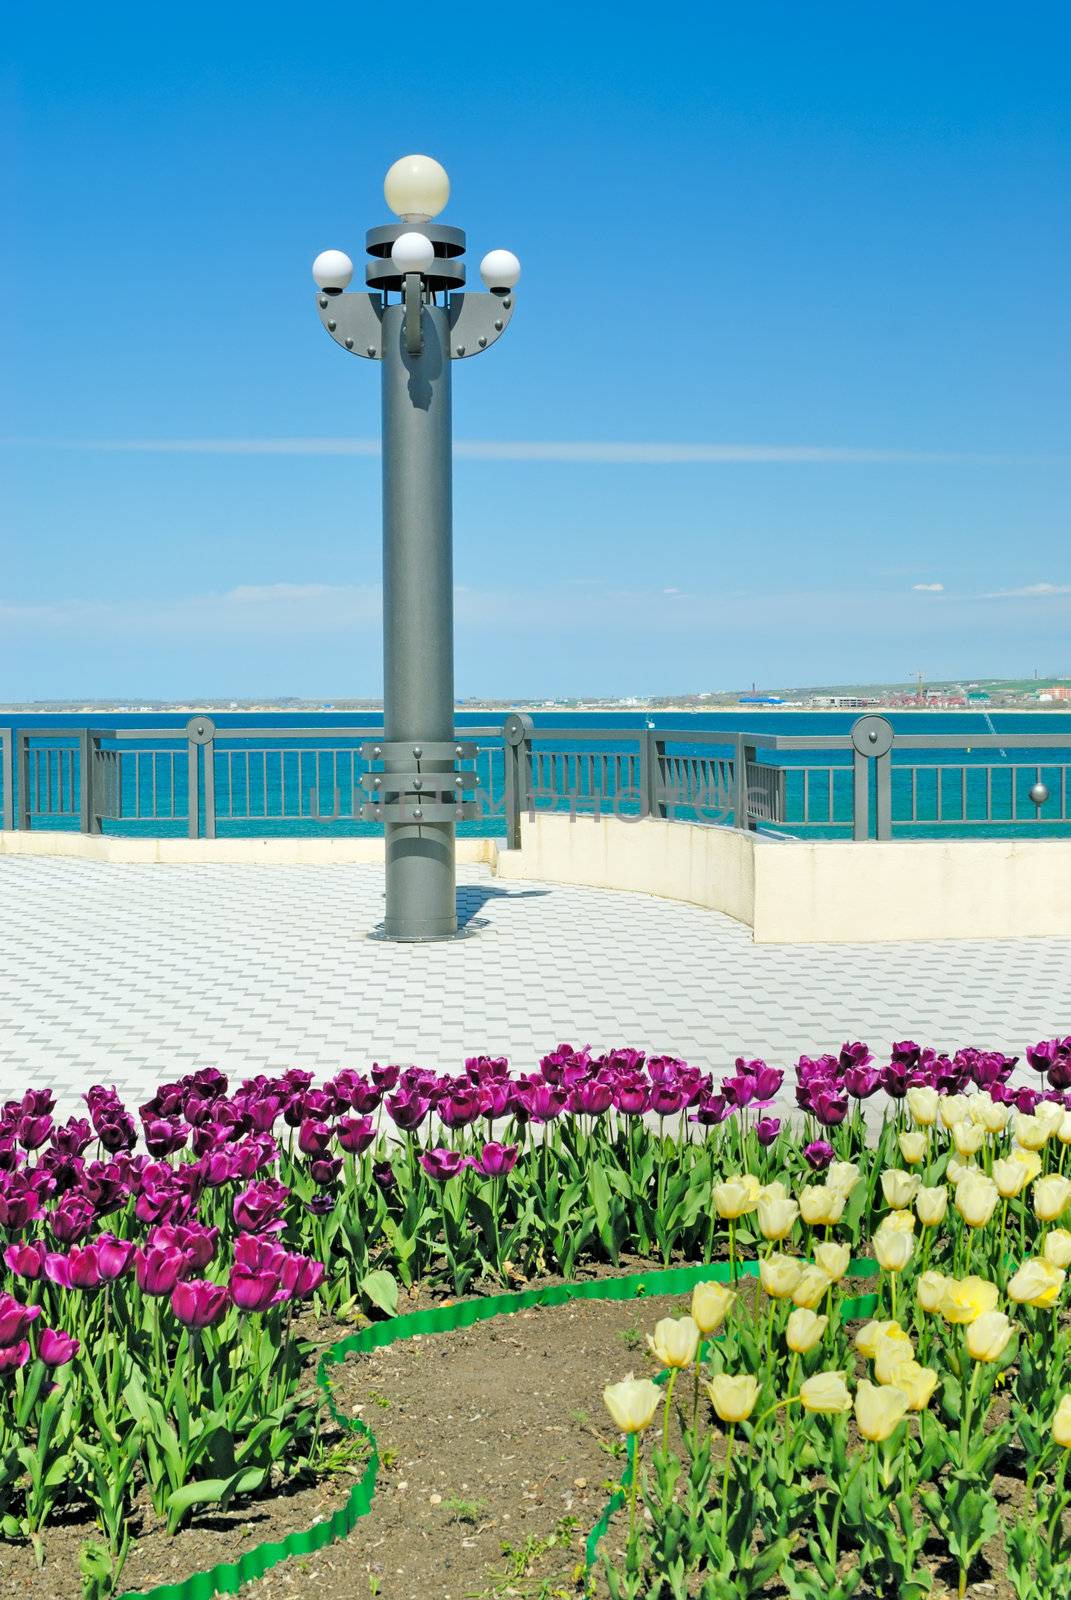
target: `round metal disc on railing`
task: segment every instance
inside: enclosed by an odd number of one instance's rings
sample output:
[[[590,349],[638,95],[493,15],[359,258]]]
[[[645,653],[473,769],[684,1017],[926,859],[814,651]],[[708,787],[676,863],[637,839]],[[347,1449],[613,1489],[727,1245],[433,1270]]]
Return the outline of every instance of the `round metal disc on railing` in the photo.
[[[894,730],[887,718],[873,713],[858,718],[851,728],[850,735],[854,749],[867,757],[876,758],[887,754],[892,748],[894,737]]]
[[[514,713],[507,717],[504,724],[503,735],[506,742],[514,746],[518,746],[532,737],[534,730],[534,723],[530,716],[520,713]]]
[[[186,731],[188,739],[194,744],[205,745],[215,737],[216,726],[213,720],[206,716],[198,716],[190,719],[187,724]]]
[[[1032,803],[1039,809],[1047,802],[1050,796],[1050,792],[1048,787],[1043,781],[1039,780],[1030,788],[1029,797]]]

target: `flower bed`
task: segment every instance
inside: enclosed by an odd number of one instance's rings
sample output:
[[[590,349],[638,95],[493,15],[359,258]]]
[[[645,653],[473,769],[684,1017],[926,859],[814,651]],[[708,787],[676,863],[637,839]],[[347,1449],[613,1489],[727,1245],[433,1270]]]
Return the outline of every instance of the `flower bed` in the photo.
[[[975,1231],[941,1229],[937,1201],[945,1176],[988,1162],[997,1188],[996,1220],[967,1269],[989,1270],[1002,1291],[1005,1253],[1033,1247],[1037,1226],[1020,1192],[999,1203],[1019,1157],[992,1158],[1009,1121],[1021,1153],[1032,1129],[1044,1130],[1036,1160],[1055,1169],[1071,1136],[1062,1096],[1071,1080],[1071,1040],[1047,1040],[1026,1053],[1040,1087],[1011,1088],[1014,1058],[968,1049],[949,1056],[900,1043],[880,1069],[862,1044],[797,1066],[802,1137],[766,1114],[784,1084],[781,1070],[743,1060],[721,1084],[678,1059],[558,1047],[533,1074],[513,1075],[503,1059],[474,1057],[456,1078],[396,1065],[342,1073],[318,1088],[304,1071],[248,1081],[235,1091],[211,1068],[161,1088],[140,1113],[143,1153],[134,1120],[112,1091],[90,1090],[86,1117],[55,1125],[50,1093],[32,1089],[0,1114],[0,1215],[7,1275],[0,1303],[0,1533],[44,1551],[45,1528],[59,1506],[92,1505],[102,1534],[95,1592],[108,1593],[127,1551],[133,1496],[147,1493],[158,1520],[174,1532],[205,1506],[237,1506],[290,1477],[323,1471],[319,1408],[305,1372],[306,1348],[289,1332],[297,1303],[346,1318],[360,1309],[396,1310],[398,1286],[419,1280],[461,1292],[476,1281],[507,1282],[541,1270],[571,1276],[581,1259],[617,1263],[622,1251],[698,1261],[737,1257],[778,1239],[819,1257],[832,1229],[859,1243],[923,1176],[932,1216],[923,1220],[931,1271]],[[874,1236],[892,1275],[906,1267],[905,1304],[912,1304],[913,1232],[883,1225]],[[868,1151],[861,1102],[881,1088],[900,1103]],[[982,1179],[976,1172],[960,1196],[974,1198]],[[846,1186],[843,1174],[856,1161],[859,1179]],[[947,1131],[927,1138],[939,1115]],[[1051,1361],[1037,1383],[1054,1383]]]

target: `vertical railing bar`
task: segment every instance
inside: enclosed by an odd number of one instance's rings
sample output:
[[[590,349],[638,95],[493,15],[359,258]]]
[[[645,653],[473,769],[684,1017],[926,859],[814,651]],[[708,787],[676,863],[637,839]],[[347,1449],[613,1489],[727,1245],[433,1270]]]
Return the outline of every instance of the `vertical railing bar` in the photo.
[[[965,763],[961,768],[961,815],[963,820],[967,821],[968,805],[968,790],[967,783],[968,769]]]
[[[987,822],[992,822],[992,789],[993,769],[992,765],[986,765],[986,784],[985,817]]]

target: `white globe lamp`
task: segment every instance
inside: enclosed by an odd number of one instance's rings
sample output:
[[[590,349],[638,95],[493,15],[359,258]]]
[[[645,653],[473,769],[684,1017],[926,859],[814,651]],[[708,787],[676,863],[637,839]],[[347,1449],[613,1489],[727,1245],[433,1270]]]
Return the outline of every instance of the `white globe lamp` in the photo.
[[[384,192],[387,203],[391,210],[405,222],[426,222],[438,215],[447,204],[450,192],[449,178],[443,166],[431,157],[417,154],[403,157],[394,163],[387,172],[384,182]]]
[[[516,255],[504,249],[495,249],[486,254],[480,264],[480,273],[485,286],[490,289],[508,290],[515,286],[521,274],[521,265]]]
[[[435,256],[433,243],[424,235],[417,232],[407,232],[400,235],[393,243],[391,249],[391,261],[400,274],[425,273],[433,263]]]
[[[330,293],[339,293],[348,286],[353,276],[354,268],[352,260],[343,252],[336,250],[326,250],[318,255],[313,262],[312,271],[315,282],[321,290]]]

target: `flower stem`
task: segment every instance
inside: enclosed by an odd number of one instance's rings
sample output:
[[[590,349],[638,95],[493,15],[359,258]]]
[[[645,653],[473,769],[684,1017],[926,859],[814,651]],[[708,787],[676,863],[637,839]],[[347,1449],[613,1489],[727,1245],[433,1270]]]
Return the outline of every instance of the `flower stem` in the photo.
[[[728,1494],[733,1447],[735,1432],[735,1424],[730,1424],[728,1433],[722,1487],[722,1534],[723,1544],[727,1537],[728,1505]]]

